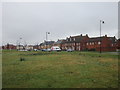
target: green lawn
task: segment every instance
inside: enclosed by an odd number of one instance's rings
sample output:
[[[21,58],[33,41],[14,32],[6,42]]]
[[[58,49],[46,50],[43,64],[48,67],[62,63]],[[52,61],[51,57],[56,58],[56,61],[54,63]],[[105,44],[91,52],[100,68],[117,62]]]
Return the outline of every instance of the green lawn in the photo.
[[[12,51],[4,50],[2,53],[2,71],[3,69],[2,78],[3,79],[2,84],[3,88],[118,88],[118,55],[111,54],[107,53],[102,53],[101,55],[97,52],[49,52],[42,52],[40,51],[36,52],[32,52]],[[20,61],[20,57],[25,59],[25,61]]]

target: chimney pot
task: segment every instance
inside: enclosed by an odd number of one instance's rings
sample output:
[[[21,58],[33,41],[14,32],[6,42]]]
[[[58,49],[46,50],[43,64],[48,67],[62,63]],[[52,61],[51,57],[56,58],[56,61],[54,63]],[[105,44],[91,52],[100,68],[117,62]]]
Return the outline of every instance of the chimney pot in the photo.
[[[107,37],[107,35],[104,36]]]

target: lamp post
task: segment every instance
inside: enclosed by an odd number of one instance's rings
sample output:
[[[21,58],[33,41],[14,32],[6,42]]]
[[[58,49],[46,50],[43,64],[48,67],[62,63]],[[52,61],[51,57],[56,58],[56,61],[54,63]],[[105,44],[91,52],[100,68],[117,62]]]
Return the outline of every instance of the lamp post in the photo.
[[[101,52],[101,24],[104,24],[104,21],[102,20],[100,20],[100,54]]]
[[[19,44],[19,49],[20,51],[20,46],[22,38],[18,38],[20,39]]]
[[[47,44],[48,36],[47,35],[51,33],[50,32],[46,32],[46,48],[47,50]]]
[[[46,32],[46,40],[47,42],[48,36],[47,35],[51,33],[50,32]]]

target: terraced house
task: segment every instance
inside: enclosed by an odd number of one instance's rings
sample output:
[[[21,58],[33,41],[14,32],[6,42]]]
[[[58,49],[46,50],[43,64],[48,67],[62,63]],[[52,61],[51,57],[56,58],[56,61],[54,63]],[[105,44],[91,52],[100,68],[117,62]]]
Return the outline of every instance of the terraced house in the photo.
[[[84,50],[86,49],[86,45],[87,41],[89,38],[87,34],[84,36],[81,34],[82,35],[74,36],[70,36],[68,39],[68,36],[64,42],[63,40],[61,47],[62,45],[62,49],[70,49],[79,51]]]
[[[40,44],[40,49],[44,49],[51,48],[53,45],[55,41],[44,41],[44,42]]]
[[[53,43],[53,46],[57,46],[61,48],[62,50],[62,43],[67,40],[63,39],[59,40],[58,38],[58,41]]]
[[[7,49],[11,50],[12,49],[16,49],[17,47],[15,45],[7,43],[7,45],[3,46],[2,45],[2,49]]]
[[[86,47],[87,50],[98,51],[100,51],[100,49],[101,47],[101,51],[112,51],[116,51],[117,41],[117,40],[114,35],[114,37],[107,37],[107,35],[104,36],[100,37],[96,37],[90,38],[87,40]]]
[[[120,37],[117,41],[117,45],[116,48],[117,46],[117,51],[120,51]]]
[[[67,36],[66,40],[62,41],[61,44],[61,49],[64,50],[70,49],[80,51],[88,50],[91,51],[100,51],[100,47],[101,49],[101,51],[116,51],[117,47],[118,47],[117,42],[117,40],[114,35],[114,37],[107,37],[107,35],[100,37],[94,37],[90,38],[87,34],[84,36],[81,34],[82,35],[75,36],[71,36],[68,38]]]

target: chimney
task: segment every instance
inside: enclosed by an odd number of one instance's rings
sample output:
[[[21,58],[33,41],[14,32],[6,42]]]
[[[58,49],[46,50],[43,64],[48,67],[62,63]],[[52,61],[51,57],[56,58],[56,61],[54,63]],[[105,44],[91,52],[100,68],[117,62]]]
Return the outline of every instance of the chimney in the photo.
[[[82,35],[83,34],[79,35],[82,36]]]
[[[104,36],[107,37],[107,35]]]
[[[85,35],[88,37],[88,34]]]

